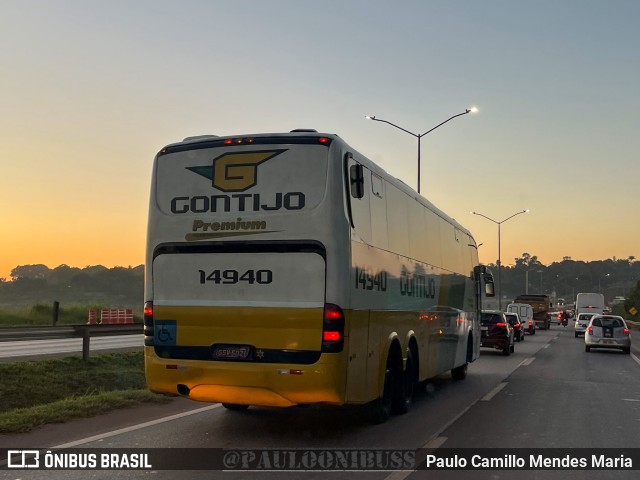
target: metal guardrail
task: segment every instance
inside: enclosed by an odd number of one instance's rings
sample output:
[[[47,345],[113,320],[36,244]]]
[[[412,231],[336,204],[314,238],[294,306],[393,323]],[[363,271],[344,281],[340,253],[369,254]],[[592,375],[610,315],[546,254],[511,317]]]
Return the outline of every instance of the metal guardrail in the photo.
[[[638,322],[630,320],[625,320],[628,326],[635,330],[640,330],[640,322]]]
[[[120,335],[135,334],[141,334],[143,329],[143,324],[82,324],[77,325],[54,327],[29,327],[0,329],[0,342],[46,339],[73,338],[83,338],[82,354],[85,361],[89,358],[90,342],[91,337]]]

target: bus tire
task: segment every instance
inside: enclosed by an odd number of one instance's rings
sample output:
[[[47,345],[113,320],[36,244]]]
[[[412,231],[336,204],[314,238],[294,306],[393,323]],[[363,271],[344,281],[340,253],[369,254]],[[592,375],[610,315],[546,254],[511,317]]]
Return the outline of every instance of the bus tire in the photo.
[[[244,411],[248,409],[249,405],[240,404],[228,403],[222,403],[223,407],[229,410],[236,411]]]
[[[381,396],[370,404],[372,423],[379,424],[386,422],[390,417],[397,405],[398,392],[402,387],[402,372],[401,361],[398,362],[395,349],[391,348],[388,353],[384,378],[383,392]]]
[[[468,336],[467,343],[466,359],[466,363],[460,366],[453,368],[451,372],[452,379],[457,381],[462,380],[466,378],[468,369],[468,365],[473,359],[473,337],[470,331]]]
[[[416,388],[417,380],[416,376],[417,370],[417,365],[413,350],[409,349],[407,354],[406,367],[402,375],[395,404],[394,412],[400,414],[406,414],[410,409]]]
[[[451,375],[453,380],[457,380],[456,381],[465,379],[467,375],[468,367],[468,363],[463,364],[463,365],[456,367],[451,370]]]

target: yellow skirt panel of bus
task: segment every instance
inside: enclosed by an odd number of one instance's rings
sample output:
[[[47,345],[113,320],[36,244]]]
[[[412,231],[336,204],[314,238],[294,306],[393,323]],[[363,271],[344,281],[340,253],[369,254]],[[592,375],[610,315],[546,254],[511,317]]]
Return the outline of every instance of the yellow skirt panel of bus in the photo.
[[[145,372],[149,389],[158,393],[179,394],[196,401],[230,403],[265,406],[286,407],[298,404],[324,403],[337,405],[345,403],[345,375],[344,356],[340,354],[322,354],[319,361],[310,365],[286,364],[266,364],[251,362],[232,362],[179,360],[159,358],[155,353],[154,347],[145,347]]]

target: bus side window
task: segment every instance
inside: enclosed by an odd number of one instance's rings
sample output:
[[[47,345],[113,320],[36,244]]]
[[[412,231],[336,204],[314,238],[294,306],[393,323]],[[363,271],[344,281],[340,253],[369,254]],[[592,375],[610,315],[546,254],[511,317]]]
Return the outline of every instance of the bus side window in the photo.
[[[359,199],[364,197],[364,175],[363,166],[359,164],[355,164],[350,167],[350,188],[352,197]]]

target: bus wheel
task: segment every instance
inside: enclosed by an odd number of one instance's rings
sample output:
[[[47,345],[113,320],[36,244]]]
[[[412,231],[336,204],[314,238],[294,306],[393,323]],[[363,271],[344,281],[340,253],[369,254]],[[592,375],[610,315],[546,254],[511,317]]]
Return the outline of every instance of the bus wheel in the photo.
[[[238,411],[244,411],[248,409],[249,405],[240,404],[226,403],[222,403],[223,407],[224,407],[229,410]]]
[[[406,367],[404,372],[402,375],[402,383],[397,392],[397,396],[394,411],[400,414],[404,414],[408,412],[412,403],[417,381],[416,376],[416,365],[414,356],[412,350],[409,350],[407,356]]]
[[[369,405],[372,422],[376,424],[381,424],[385,422],[390,418],[392,409],[394,386],[396,382],[394,371],[394,362],[390,354],[387,362],[384,379],[383,394]]]
[[[468,367],[468,363],[465,363],[465,364],[458,367],[453,368],[451,371],[451,375],[453,380],[462,380],[466,378],[467,374]]]

